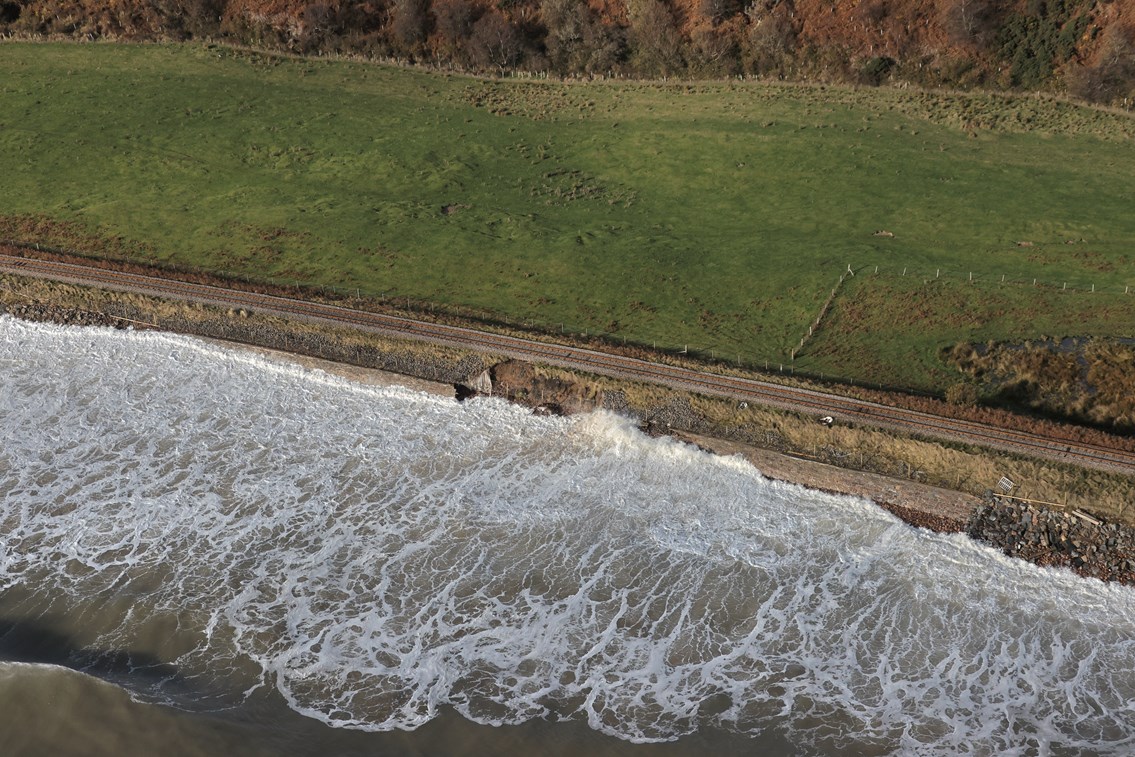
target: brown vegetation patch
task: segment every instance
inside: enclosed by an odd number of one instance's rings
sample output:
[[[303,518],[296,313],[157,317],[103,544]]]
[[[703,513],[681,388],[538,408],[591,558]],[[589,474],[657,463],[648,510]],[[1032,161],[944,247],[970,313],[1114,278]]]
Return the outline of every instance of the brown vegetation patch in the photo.
[[[490,370],[493,392],[516,402],[528,406],[541,413],[570,414],[592,410],[602,403],[602,392],[589,383],[562,375],[556,376],[540,372],[533,364],[516,360],[510,360],[493,366]]]
[[[1128,434],[1135,430],[1135,341],[1094,338],[1090,339],[1049,339],[1023,343],[1003,343],[979,345],[961,343],[946,352],[946,360],[967,375],[980,382],[989,397],[1010,406],[1022,407],[1081,423],[1087,423]],[[1129,439],[1120,444],[1125,448],[1132,448]]]
[[[513,71],[572,76],[731,78],[737,75],[870,85],[901,81],[921,86],[1066,91],[1091,102],[1125,104],[1135,83],[1135,6],[1128,2],[1005,0],[763,0],[754,3],[731,0],[409,0],[371,2],[288,0],[114,0],[23,0],[0,4],[0,34],[141,40],[200,39],[273,50],[285,54],[349,54],[501,75]],[[1035,114],[1018,104],[962,116],[952,106],[945,117],[970,131],[1037,128]],[[571,111],[576,105],[517,103],[486,97],[480,104],[501,115],[547,118]]]
[[[488,81],[477,81],[466,86],[462,93],[465,102],[499,116],[516,116],[538,121],[588,113],[595,109],[595,101],[586,96],[586,91],[573,88],[554,87],[536,83],[529,84],[503,83]]]
[[[81,249],[103,257],[123,259],[128,258],[154,259],[157,255],[151,246],[116,235],[99,234],[76,222],[55,220],[45,215],[31,214],[0,215],[0,242],[24,243],[35,249],[49,248]]]

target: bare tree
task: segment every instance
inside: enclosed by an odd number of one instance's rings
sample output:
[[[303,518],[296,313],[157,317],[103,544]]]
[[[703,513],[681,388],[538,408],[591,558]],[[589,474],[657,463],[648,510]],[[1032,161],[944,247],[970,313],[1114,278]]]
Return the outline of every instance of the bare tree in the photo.
[[[716,26],[740,12],[741,6],[740,0],[701,0],[698,4],[698,10],[701,16],[709,21],[711,25]]]
[[[738,25],[726,23],[713,27],[706,25],[700,25],[693,30],[690,41],[689,66],[692,72],[699,75],[713,76],[730,75],[737,73],[740,62],[740,49]]]
[[[488,12],[475,22],[472,28],[469,43],[471,57],[474,63],[480,67],[496,67],[502,74],[509,68],[518,63],[524,51],[524,46],[522,37],[503,15],[494,10]]]
[[[461,47],[471,34],[473,26],[479,15],[481,9],[468,0],[433,0],[432,11],[435,20],[434,31],[448,51],[452,52]]]
[[[1093,64],[1071,70],[1068,75],[1069,89],[1074,95],[1093,102],[1104,103],[1117,103],[1135,100],[1135,44],[1132,40],[1132,31],[1115,24],[1106,29]]]
[[[302,51],[311,52],[322,48],[327,42],[338,34],[338,18],[335,10],[328,2],[314,2],[307,5],[301,14],[300,21],[297,26],[296,41]]]
[[[855,11],[855,17],[868,28],[874,31],[878,31],[883,21],[887,18],[890,13],[890,9],[888,0],[863,0],[857,7]]]
[[[433,0],[432,11],[434,22],[434,40],[439,54],[459,64],[471,63],[472,56],[469,49],[469,42],[473,32],[473,26],[483,12],[483,8],[471,0]]]
[[[390,33],[391,41],[396,50],[411,57],[419,56],[428,33],[429,18],[428,13],[429,0],[395,0],[391,10]]]
[[[542,0],[540,7],[541,17],[547,30],[545,37],[545,45],[550,68],[559,73],[595,73],[608,71],[618,63],[622,56],[623,40],[617,28],[604,25],[587,4],[578,0]]]
[[[749,72],[764,74],[775,72],[784,73],[787,68],[796,44],[797,33],[794,6],[791,1],[757,0],[746,7],[747,31],[743,39],[742,54],[743,63]]]
[[[971,45],[979,49],[984,49],[991,43],[995,33],[995,10],[990,0],[938,0],[938,20],[950,40],[956,44]]]
[[[207,36],[218,32],[227,6],[227,0],[182,0],[181,4],[184,26],[189,33],[197,37]]]
[[[668,75],[679,71],[683,66],[680,37],[676,27],[674,18],[669,8],[659,0],[628,0],[628,13],[630,21],[629,41],[632,63],[639,72],[650,75]]]

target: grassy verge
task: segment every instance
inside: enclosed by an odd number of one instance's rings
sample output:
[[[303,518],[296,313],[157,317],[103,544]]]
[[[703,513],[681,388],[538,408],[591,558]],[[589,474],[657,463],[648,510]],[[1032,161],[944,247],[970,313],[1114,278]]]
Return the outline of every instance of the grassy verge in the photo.
[[[961,341],[1083,334],[1127,336],[1135,321],[1135,296],[1124,298],[1135,240],[1135,154],[1129,149],[1135,122],[1121,115],[1028,98],[732,83],[694,84],[499,82],[356,63],[295,59],[197,46],[136,46],[8,43],[0,46],[0,236],[85,249],[82,240],[111,240],[92,252],[292,285],[336,288],[376,298],[427,302],[521,325],[691,352],[752,367],[784,362],[846,266],[880,272],[869,287],[857,276],[797,363],[810,373],[942,392],[958,375],[942,365],[938,350]],[[1052,291],[1065,281],[1100,296],[1056,306]],[[903,269],[925,281],[933,270],[951,284],[917,289]],[[1048,285],[999,287],[1002,276]],[[966,290],[971,270],[987,285]]]
[[[1046,284],[1017,276],[976,276],[971,281],[966,274],[909,267],[905,277],[898,271],[875,273],[873,267],[863,269],[845,284],[821,326],[796,364],[798,369],[810,372],[827,371],[845,378],[937,392],[965,378],[966,374],[941,356],[941,351],[960,342],[975,343],[1008,340],[1010,335],[1032,334],[1029,338],[1100,335],[1127,336],[1135,326],[1135,284],[1128,295],[1119,289],[1091,291],[1091,285]]]

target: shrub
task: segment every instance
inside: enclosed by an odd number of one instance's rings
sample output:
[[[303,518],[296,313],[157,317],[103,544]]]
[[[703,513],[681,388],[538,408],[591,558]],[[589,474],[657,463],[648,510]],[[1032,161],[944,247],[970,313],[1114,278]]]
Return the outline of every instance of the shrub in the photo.
[[[978,390],[976,386],[970,383],[964,382],[960,382],[950,386],[946,392],[946,401],[952,405],[964,407],[973,407],[978,404],[979,396]]]
[[[879,86],[895,67],[896,63],[894,59],[883,56],[877,56],[871,58],[866,61],[860,70],[860,79],[862,83],[874,86]]]
[[[1069,91],[1076,96],[1095,103],[1112,103],[1135,95],[1135,46],[1129,38],[1127,31],[1118,26],[1112,26],[1107,29],[1093,64],[1073,69],[1068,76]]]
[[[1051,79],[1056,66],[1067,61],[1075,51],[1076,44],[1089,24],[1089,14],[1080,12],[1085,4],[1082,0],[1030,0],[1025,13],[1015,13],[1008,18],[998,38],[1000,56],[1010,63],[1010,79],[1013,86],[1029,88],[1039,87]]]

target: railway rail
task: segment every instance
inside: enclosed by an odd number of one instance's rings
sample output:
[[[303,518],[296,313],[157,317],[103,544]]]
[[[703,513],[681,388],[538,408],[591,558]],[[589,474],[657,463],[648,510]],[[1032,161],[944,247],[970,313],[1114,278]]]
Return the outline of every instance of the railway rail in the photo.
[[[247,310],[356,328],[379,334],[459,347],[604,375],[652,383],[749,402],[754,402],[843,422],[870,425],[928,437],[999,449],[1127,474],[1135,473],[1135,453],[960,420],[802,388],[790,387],[764,381],[702,372],[578,347],[541,342],[480,331],[474,329],[357,310],[339,306],[75,264],[0,254],[0,270],[19,275]]]

